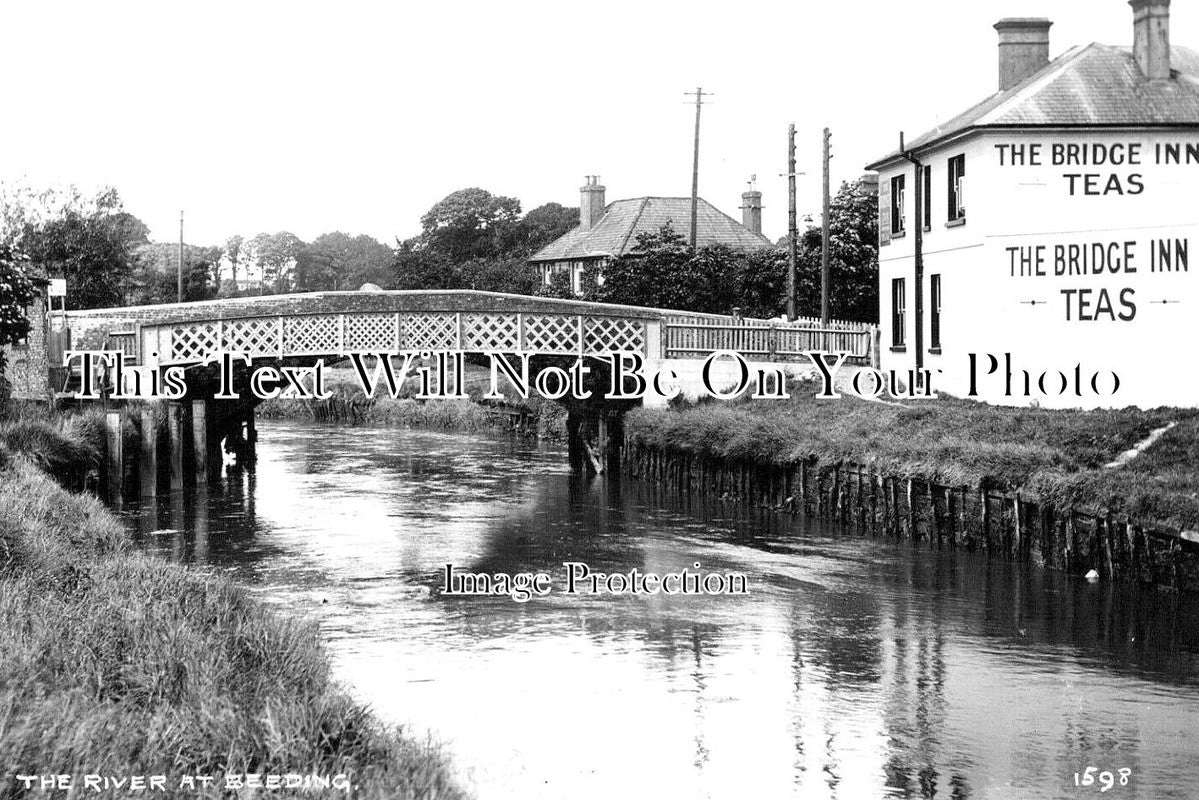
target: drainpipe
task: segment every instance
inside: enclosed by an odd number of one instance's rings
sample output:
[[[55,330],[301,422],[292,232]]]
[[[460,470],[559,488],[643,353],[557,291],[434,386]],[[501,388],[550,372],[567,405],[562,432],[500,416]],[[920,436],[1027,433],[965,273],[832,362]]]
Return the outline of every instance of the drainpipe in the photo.
[[[915,273],[914,300],[915,328],[914,336],[915,356],[915,364],[918,379],[923,366],[923,271],[923,180],[924,166],[918,158],[905,147],[903,131],[900,135],[900,151],[903,157],[915,166],[914,199],[914,269]]]

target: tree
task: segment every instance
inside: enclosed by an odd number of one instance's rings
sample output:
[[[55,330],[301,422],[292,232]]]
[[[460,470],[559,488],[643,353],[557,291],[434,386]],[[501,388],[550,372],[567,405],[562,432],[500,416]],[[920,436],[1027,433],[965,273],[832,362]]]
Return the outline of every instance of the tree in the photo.
[[[596,301],[650,306],[705,313],[729,314],[736,307],[746,316],[766,318],[778,316],[785,302],[785,257],[780,250],[769,248],[743,251],[721,244],[709,245],[692,252],[683,237],[668,223],[656,233],[640,233],[633,251],[602,266],[603,281],[594,273],[584,275],[585,296]]]
[[[39,222],[26,222],[20,237],[21,246],[33,262],[41,265],[49,276],[66,278],[67,284],[67,308],[109,307],[121,305],[130,286],[134,265],[134,250],[148,241],[148,228],[137,218],[122,209],[120,198],[113,189],[97,195],[91,208],[70,207],[59,216]]]
[[[397,242],[392,270],[393,276],[390,283],[395,289],[408,290],[420,290],[454,288],[461,288],[459,269],[445,256],[422,247],[419,237]]]
[[[551,272],[548,284],[539,284],[536,295],[559,299],[577,299],[572,283],[572,275],[568,269],[558,269]]]
[[[303,249],[297,257],[295,272],[295,287],[301,291],[336,290],[355,289],[366,283],[387,284],[391,282],[391,267],[394,255],[391,249],[367,235],[351,236],[341,231],[321,235]]]
[[[535,293],[538,283],[538,272],[522,255],[503,259],[473,259],[461,265],[458,270],[458,281],[462,287],[483,291],[501,292],[530,295]]]
[[[688,275],[691,252],[684,238],[668,222],[656,233],[643,232],[637,235],[635,246],[631,252],[613,259],[603,267],[603,283],[597,280],[598,276],[589,274],[584,276],[585,293],[592,299],[602,302],[684,309],[694,305]]]
[[[75,185],[35,189],[26,181],[20,180],[13,182],[0,182],[0,241],[10,244],[16,244],[28,226],[38,226],[51,219],[60,218],[70,211],[86,214],[96,212],[96,199],[108,196],[103,192],[95,198],[86,198]]]
[[[148,243],[136,249],[132,286],[128,295],[129,302],[134,305],[176,302],[178,294],[178,245],[173,243]],[[184,245],[183,292],[182,297],[185,302],[213,299],[217,292],[217,275],[222,251],[221,247],[207,247]]]
[[[262,276],[262,294],[271,286],[276,293],[283,293],[289,290],[292,282],[291,271],[306,244],[295,235],[285,230],[274,234],[260,233],[244,245],[250,251],[252,260],[260,267]]]
[[[242,265],[244,238],[240,235],[234,235],[227,238],[224,247],[224,257],[228,259],[230,266],[230,278],[232,285],[228,293],[233,293],[237,291],[237,283],[239,267]],[[223,291],[225,287],[217,287]]]
[[[0,242],[0,346],[16,343],[28,334],[30,326],[26,310],[33,301],[35,294],[28,257],[9,243]],[[0,348],[0,403],[6,402],[10,394],[5,372],[5,352]]]
[[[519,246],[525,255],[531,255],[546,245],[560,237],[578,225],[580,220],[579,208],[568,208],[556,203],[548,203],[528,211],[518,224],[518,232]]]
[[[434,205],[421,219],[423,245],[459,264],[473,258],[496,257],[509,251],[518,238],[518,221],[521,209],[519,201],[514,198],[493,195],[488,191],[478,188],[468,188],[453,192]]]
[[[830,316],[835,319],[877,323],[878,308],[877,197],[860,182],[842,184],[836,195],[830,201]],[[797,264],[797,311],[802,316],[821,316],[821,228],[810,227],[801,235]]]

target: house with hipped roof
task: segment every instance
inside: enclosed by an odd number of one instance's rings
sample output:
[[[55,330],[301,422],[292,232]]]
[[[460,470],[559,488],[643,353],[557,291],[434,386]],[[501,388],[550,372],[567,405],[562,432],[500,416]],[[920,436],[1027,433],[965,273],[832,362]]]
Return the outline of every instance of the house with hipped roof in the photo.
[[[678,232],[686,236],[690,229],[691,201],[690,197],[641,197],[605,202],[606,189],[596,176],[588,176],[580,191],[580,224],[533,255],[529,261],[539,269],[543,285],[548,286],[556,275],[568,275],[572,289],[577,295],[583,292],[584,273],[602,275],[603,265],[610,260],[633,252],[640,233],[657,233],[668,223]],[[697,248],[720,243],[741,251],[769,247],[773,244],[761,233],[762,196],[760,192],[751,189],[742,195],[743,219],[740,223],[701,198],[696,203],[696,242]]]
[[[1132,46],[1087,44],[1050,59],[1050,20],[1022,18],[998,22],[998,91],[929,131],[905,142],[867,167],[879,173],[880,315],[884,369],[929,370],[934,390],[998,403],[1070,407],[1199,405],[1199,383],[1177,379],[1178,346],[1199,334],[1199,266],[1189,269],[1199,232],[1199,207],[1193,202],[1199,182],[1199,53],[1170,43],[1169,0],[1132,0]],[[1118,7],[1114,0],[1104,0],[1095,10]]]

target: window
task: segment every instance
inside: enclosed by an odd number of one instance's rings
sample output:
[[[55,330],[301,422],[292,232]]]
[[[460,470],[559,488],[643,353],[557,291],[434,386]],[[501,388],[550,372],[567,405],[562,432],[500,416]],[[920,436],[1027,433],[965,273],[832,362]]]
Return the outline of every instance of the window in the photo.
[[[932,166],[923,166],[922,205],[922,222],[923,230],[927,232],[931,230],[931,214],[932,204],[931,200],[932,188]]]
[[[904,198],[905,176],[899,175],[891,179],[891,231],[893,236],[903,234],[905,229],[904,210]]]
[[[904,278],[892,279],[892,348],[902,348],[905,344],[906,297]]]
[[[941,347],[941,274],[931,274],[930,279],[930,348],[939,352]]]
[[[947,219],[951,222],[965,219],[966,208],[964,201],[964,190],[966,169],[965,164],[965,154],[948,159],[948,214]]]

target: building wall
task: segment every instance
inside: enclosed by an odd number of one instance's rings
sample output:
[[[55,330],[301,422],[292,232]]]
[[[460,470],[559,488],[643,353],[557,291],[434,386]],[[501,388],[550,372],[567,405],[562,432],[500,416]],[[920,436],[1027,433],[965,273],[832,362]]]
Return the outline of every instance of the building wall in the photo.
[[[995,403],[1057,407],[1199,406],[1199,383],[1185,379],[1186,344],[1199,332],[1195,314],[1199,295],[1199,215],[1193,211],[1193,189],[1199,176],[1199,129],[1173,130],[987,132],[953,143],[921,158],[933,167],[931,228],[924,237],[924,366],[937,371],[933,387],[958,396],[970,396],[973,353],[976,397]],[[880,321],[883,369],[910,369],[915,362],[913,166],[904,163],[880,171],[880,194],[885,194],[895,173],[906,172],[905,211],[908,222],[907,234],[880,247]],[[966,224],[946,228],[946,159],[961,152],[966,156]],[[1140,145],[1139,163],[1080,165],[1054,162],[1072,145],[1085,148]],[[892,351],[892,279],[906,277],[907,315],[905,350]],[[942,276],[941,353],[929,352],[931,276]],[[1180,145],[1183,162],[1191,145],[1190,163],[1163,163],[1166,145]],[[1080,275],[1082,251],[1089,259],[1098,247],[1103,257],[1098,274],[1091,262]],[[1025,163],[1011,164],[1012,146],[1025,146]],[[1039,164],[1031,163],[1031,145],[1040,145]],[[1075,271],[1069,267],[1072,246],[1080,257]],[[1006,385],[1008,353],[1012,367],[1012,385]],[[1121,387],[1112,395],[1113,373],[1119,377]],[[993,355],[999,364],[994,375],[988,375]],[[1163,260],[1162,242],[1168,243],[1169,259]],[[1046,390],[1036,384],[1045,373]],[[1032,383],[1026,395],[1024,372]],[[1196,263],[1183,263],[1181,252]]]
[[[24,344],[3,346],[5,366],[4,371],[10,385],[13,398],[21,400],[46,400],[52,395],[49,379],[49,369],[47,341],[46,299],[40,294],[25,312],[32,325]]]

